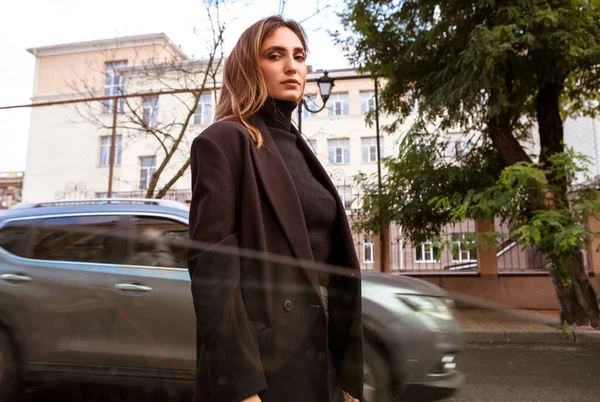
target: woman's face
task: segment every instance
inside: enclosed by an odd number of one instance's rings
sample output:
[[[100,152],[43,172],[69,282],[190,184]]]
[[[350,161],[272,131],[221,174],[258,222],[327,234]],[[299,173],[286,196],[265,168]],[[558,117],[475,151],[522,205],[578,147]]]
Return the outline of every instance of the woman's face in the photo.
[[[274,31],[272,35],[265,39],[261,47],[260,58],[260,64],[265,80],[269,96],[276,99],[291,101],[298,101],[303,95],[307,71],[305,61],[306,55],[305,50],[298,36],[289,28],[281,27]]]

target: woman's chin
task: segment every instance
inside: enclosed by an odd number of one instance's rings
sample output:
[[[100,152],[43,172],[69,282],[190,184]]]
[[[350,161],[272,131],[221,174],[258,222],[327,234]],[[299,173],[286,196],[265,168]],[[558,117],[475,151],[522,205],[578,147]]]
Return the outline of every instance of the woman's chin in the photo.
[[[286,93],[281,93],[273,95],[272,98],[279,100],[286,101],[298,102],[301,97],[301,95],[297,93],[294,93],[288,92]]]

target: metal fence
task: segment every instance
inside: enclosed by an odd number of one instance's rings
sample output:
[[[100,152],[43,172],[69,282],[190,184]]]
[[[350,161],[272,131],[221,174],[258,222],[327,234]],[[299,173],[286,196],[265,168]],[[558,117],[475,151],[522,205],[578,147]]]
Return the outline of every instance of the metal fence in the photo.
[[[477,232],[475,223],[472,219],[464,222],[446,226],[439,237],[417,244],[410,242],[403,234],[402,227],[395,225],[390,226],[390,240],[389,244],[390,260],[390,268],[392,272],[405,273],[473,273],[478,272],[480,263],[478,254],[483,250],[477,243],[476,238]],[[496,251],[498,272],[503,273],[530,272],[539,272],[545,270],[542,255],[532,247],[526,247],[518,243],[510,233],[507,227],[496,222],[496,231],[505,235]]]
[[[411,242],[403,235],[401,227],[393,225],[390,229],[390,263],[392,271],[417,273],[422,272],[477,272],[477,247],[473,239],[475,235],[475,225],[473,221],[466,221],[465,223],[446,226],[438,239],[429,239],[423,243],[415,244]]]
[[[497,231],[505,235],[497,248],[498,266],[498,271],[510,273],[545,271],[543,255],[531,246],[525,246],[517,242],[514,235],[512,235],[509,229],[506,225],[501,223],[497,218],[495,224]]]

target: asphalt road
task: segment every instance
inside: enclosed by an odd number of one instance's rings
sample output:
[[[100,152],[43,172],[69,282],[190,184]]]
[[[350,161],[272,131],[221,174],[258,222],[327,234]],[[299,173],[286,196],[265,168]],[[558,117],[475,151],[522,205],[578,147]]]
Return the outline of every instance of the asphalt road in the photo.
[[[457,362],[467,372],[467,381],[465,385],[454,398],[448,399],[444,402],[535,402],[572,401],[583,402],[600,400],[600,344],[474,344],[470,344]],[[67,391],[54,389],[38,390],[28,395],[22,402],[101,402],[174,401],[165,395],[150,395],[147,390],[136,388],[120,388],[98,387],[87,388],[80,387]]]
[[[600,344],[471,344],[465,351],[459,363],[467,372],[467,382],[454,398],[445,400],[449,402],[485,401],[490,402],[530,402],[575,401],[579,402],[600,400]]]

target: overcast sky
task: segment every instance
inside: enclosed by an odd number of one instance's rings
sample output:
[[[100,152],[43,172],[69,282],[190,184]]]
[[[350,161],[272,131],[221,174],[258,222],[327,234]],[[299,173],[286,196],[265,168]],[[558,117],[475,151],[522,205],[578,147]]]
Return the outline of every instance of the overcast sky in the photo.
[[[4,2],[0,10],[0,106],[30,103],[33,85],[35,58],[25,50],[27,48],[132,35],[163,32],[189,56],[203,57],[205,46],[201,38],[206,16],[201,0],[107,0],[94,2],[77,0],[21,0],[17,2]],[[309,39],[310,54],[307,63],[317,68],[331,69],[349,66],[340,50],[334,46],[326,30],[341,29],[334,11],[341,9],[342,0],[288,0],[283,15],[287,18],[302,20],[312,15],[318,8],[328,4],[333,5],[304,23]],[[0,110],[0,171],[24,170],[25,166],[30,120],[30,109]],[[234,21],[229,28],[226,38],[226,47],[231,48],[242,31],[252,23],[261,18],[279,12],[279,0],[242,0],[247,3],[231,6],[227,13],[227,18]]]

